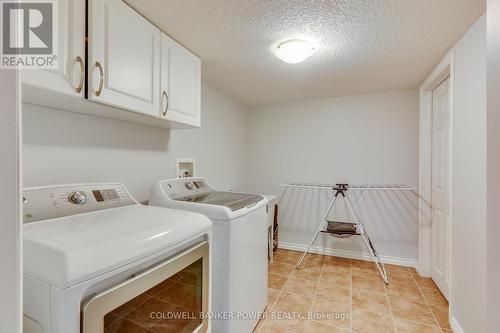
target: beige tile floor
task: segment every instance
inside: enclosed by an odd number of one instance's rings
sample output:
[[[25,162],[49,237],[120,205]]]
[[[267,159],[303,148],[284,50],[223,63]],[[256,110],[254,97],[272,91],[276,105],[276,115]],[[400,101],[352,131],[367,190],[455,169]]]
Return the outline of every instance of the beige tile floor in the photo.
[[[269,267],[268,305],[266,311],[266,317],[260,321],[254,332],[259,333],[272,333],[374,332],[378,333],[393,332],[415,333],[420,332],[451,332],[448,322],[448,304],[431,279],[420,277],[414,269],[391,265],[386,265],[390,285],[385,285],[379,275],[375,265],[370,262],[311,254],[307,257],[300,270],[295,270],[295,265],[303,253],[291,251],[278,250],[275,260]]]

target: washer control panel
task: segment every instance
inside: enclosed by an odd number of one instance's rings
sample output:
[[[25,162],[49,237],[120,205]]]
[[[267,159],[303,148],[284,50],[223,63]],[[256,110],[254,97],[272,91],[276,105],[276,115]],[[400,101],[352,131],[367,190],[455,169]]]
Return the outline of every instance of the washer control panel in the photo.
[[[28,188],[23,191],[23,217],[24,223],[33,222],[48,219],[73,215],[88,212],[135,204],[137,203],[128,193],[124,185],[115,183],[111,184],[95,184],[51,186],[32,188]]]
[[[170,198],[175,199],[181,197],[185,197],[191,195],[197,195],[212,192],[213,190],[208,184],[204,178],[196,177],[189,178],[181,178],[165,181],[163,184],[163,189]]]

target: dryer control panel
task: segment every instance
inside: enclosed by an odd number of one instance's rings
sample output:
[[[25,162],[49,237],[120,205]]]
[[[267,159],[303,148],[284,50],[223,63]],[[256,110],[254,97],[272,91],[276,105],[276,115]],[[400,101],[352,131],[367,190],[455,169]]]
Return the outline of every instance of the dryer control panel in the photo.
[[[71,185],[51,186],[27,188],[23,191],[23,221],[26,223],[94,211],[130,205],[137,203],[129,194],[124,185],[116,183],[110,184],[93,184]]]

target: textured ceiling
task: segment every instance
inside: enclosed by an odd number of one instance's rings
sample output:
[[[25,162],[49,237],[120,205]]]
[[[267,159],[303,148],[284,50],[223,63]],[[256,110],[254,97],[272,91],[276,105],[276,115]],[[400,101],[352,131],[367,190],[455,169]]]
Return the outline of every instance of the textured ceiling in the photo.
[[[133,7],[168,34],[202,58],[203,80],[249,106],[302,99],[359,94],[417,87],[443,55],[467,30],[486,9],[486,0],[310,0],[125,0]],[[318,44],[318,51],[303,63],[295,65],[286,64],[275,58],[270,50],[272,46],[289,37],[301,37],[309,39]]]

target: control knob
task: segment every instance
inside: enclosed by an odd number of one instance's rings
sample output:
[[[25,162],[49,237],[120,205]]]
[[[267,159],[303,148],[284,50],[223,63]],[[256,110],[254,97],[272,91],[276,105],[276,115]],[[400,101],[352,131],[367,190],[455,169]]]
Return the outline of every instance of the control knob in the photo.
[[[68,201],[74,204],[81,205],[86,203],[87,201],[87,197],[84,191],[77,191],[69,194],[68,199]]]

